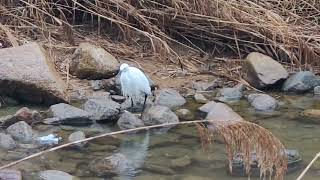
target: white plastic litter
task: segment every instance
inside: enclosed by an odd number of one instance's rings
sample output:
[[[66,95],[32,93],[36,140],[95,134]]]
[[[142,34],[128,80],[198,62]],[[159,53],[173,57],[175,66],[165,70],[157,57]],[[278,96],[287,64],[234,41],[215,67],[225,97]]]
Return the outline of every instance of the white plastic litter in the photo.
[[[48,134],[50,135],[39,137],[37,139],[38,143],[44,145],[54,145],[58,144],[61,139],[62,141],[62,138],[61,137],[57,137],[57,136],[53,134]]]

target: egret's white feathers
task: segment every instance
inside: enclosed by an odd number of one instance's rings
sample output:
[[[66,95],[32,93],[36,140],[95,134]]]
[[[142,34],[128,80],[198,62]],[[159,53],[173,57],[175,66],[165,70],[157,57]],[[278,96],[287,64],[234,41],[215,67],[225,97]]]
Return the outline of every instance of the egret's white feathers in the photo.
[[[149,82],[147,78],[143,72],[137,68],[128,66],[127,64],[122,64],[120,67],[121,74],[120,76],[120,80],[123,96],[132,98],[132,99],[136,100],[140,97],[145,95],[151,95],[151,90]]]

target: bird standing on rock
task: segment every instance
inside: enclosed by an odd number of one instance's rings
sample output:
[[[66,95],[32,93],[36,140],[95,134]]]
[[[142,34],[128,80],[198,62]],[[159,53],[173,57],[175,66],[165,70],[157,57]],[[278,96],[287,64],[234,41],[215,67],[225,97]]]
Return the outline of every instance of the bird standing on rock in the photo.
[[[133,101],[139,99],[139,97],[144,96],[144,102],[142,112],[144,111],[146,103],[147,97],[150,95],[152,95],[150,85],[148,80],[145,74],[139,69],[135,67],[130,67],[128,64],[124,63],[120,65],[120,80],[121,88],[123,96],[127,98],[131,98],[131,102],[133,107]]]

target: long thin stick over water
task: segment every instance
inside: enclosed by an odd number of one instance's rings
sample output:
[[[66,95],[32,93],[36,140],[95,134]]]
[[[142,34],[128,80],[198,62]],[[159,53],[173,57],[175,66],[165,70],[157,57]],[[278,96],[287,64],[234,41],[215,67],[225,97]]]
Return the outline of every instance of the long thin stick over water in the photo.
[[[304,170],[299,176],[296,180],[301,180],[312,165],[320,156],[320,152],[316,154],[316,155]]]

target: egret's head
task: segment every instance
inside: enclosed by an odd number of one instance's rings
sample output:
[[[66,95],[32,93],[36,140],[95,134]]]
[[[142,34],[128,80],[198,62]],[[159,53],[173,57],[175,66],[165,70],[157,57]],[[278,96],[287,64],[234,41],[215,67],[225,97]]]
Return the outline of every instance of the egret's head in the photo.
[[[130,66],[128,64],[124,63],[122,64],[121,64],[120,68],[120,72],[121,72],[128,68]]]

